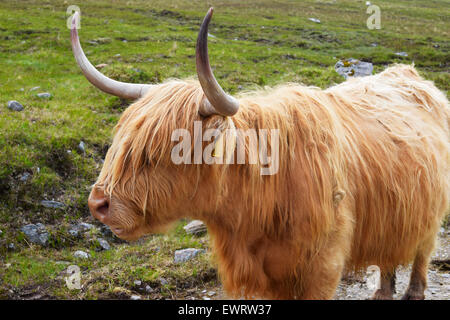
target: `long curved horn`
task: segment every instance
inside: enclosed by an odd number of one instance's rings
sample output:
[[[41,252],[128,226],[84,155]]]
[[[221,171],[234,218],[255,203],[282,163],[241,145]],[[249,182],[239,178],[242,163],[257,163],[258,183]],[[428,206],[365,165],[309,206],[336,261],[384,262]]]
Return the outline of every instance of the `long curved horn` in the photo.
[[[142,96],[152,85],[142,84],[126,83],[117,81],[109,78],[100,73],[89,61],[86,57],[81,47],[76,26],[76,22],[78,18],[78,12],[76,12],[72,18],[71,39],[72,49],[76,60],[86,78],[96,87],[105,92],[126,99],[136,99]]]
[[[204,116],[207,116],[213,114],[218,114],[226,116],[231,116],[237,113],[239,106],[238,101],[233,97],[225,93],[215,78],[211,69],[209,61],[207,40],[208,36],[208,26],[211,20],[213,12],[213,8],[211,7],[205,17],[202,24],[197,38],[196,55],[197,74],[202,88],[207,98],[200,108],[199,113]]]

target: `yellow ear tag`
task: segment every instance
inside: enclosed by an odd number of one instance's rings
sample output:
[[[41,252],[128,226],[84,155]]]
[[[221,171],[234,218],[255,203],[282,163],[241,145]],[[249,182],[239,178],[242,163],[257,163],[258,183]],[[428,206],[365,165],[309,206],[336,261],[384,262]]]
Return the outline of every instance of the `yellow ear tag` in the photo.
[[[213,153],[213,157],[220,158],[224,157],[223,156],[223,141],[224,133],[222,133],[217,140],[215,145]]]
[[[226,151],[225,149],[227,159],[223,159],[227,163],[229,163],[233,156],[236,145],[237,136],[236,127],[231,117],[225,117],[228,122],[229,129],[225,130],[217,139],[214,149],[213,153],[213,157],[220,158],[224,156],[224,137],[225,135],[227,140],[226,143]],[[228,134],[231,133],[231,136]]]

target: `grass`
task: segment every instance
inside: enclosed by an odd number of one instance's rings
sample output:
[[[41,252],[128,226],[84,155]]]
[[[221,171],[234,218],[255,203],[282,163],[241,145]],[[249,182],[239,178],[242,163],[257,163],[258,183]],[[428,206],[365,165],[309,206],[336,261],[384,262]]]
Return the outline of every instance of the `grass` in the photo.
[[[169,291],[158,291],[162,297],[171,297],[178,282],[191,277],[197,286],[212,267],[207,255],[180,267],[171,263],[174,249],[192,246],[207,248],[207,236],[199,239],[184,235],[180,228],[183,222],[167,236],[153,236],[138,244],[117,244],[109,251],[96,252],[92,243],[66,237],[64,229],[68,224],[89,217],[86,201],[91,185],[95,180],[110,142],[112,129],[128,103],[102,93],[91,86],[81,73],[71,53],[66,10],[68,1],[6,0],[0,2],[0,174],[0,262],[0,296],[10,297],[40,285],[48,296],[62,298],[92,298],[120,296],[113,288],[120,287],[136,291],[132,284],[135,277],[156,286],[158,277],[169,277]],[[373,1],[381,10],[381,30],[367,30],[365,1],[308,0],[304,1],[281,0],[173,1],[100,1],[88,0],[79,3],[82,17],[80,35],[85,52],[94,65],[106,63],[103,73],[120,81],[156,83],[172,78],[195,77],[195,41],[200,23],[209,6],[215,6],[215,14],[210,29],[210,54],[215,73],[222,86],[231,93],[288,82],[297,82],[325,88],[345,80],[334,71],[334,65],[339,59],[351,57],[374,63],[375,73],[394,63],[414,63],[424,77],[431,80],[449,96],[450,84],[449,0],[424,1]],[[18,230],[23,224],[41,222],[53,230],[50,248],[30,247]],[[81,265],[86,277],[86,289],[73,293],[65,287],[61,274],[67,266],[60,261]],[[93,258],[83,262],[73,259],[74,250],[88,247]],[[41,200],[56,200],[65,203],[65,209],[47,209],[40,205]],[[18,100],[26,109],[21,112],[10,111],[6,106],[8,100]],[[35,95],[41,92],[51,92],[51,99],[41,99]],[[86,152],[79,151],[80,140],[86,144]],[[399,51],[407,51],[408,57],[396,56]],[[16,251],[7,250],[9,243],[14,243]],[[20,180],[26,172],[31,175],[27,181]],[[310,17],[320,19],[320,24],[309,21]],[[156,246],[162,247],[158,253],[151,253]]]

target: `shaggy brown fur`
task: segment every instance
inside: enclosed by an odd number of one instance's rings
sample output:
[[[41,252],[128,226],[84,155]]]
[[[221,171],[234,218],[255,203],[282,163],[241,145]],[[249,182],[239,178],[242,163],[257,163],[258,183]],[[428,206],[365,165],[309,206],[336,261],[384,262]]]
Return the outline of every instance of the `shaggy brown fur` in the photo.
[[[125,111],[116,128],[116,134],[93,192],[111,196],[110,212],[111,224],[125,229],[124,238],[131,239],[155,230],[182,217],[189,217],[204,220],[214,239],[214,249],[225,288],[228,293],[237,296],[274,298],[325,299],[332,298],[344,268],[358,270],[372,264],[380,266],[383,274],[392,274],[396,266],[407,264],[415,259],[413,277],[406,298],[420,298],[426,284],[426,270],[440,224],[448,207],[449,185],[449,128],[450,110],[448,100],[431,82],[423,80],[412,66],[396,65],[377,75],[352,79],[326,90],[291,84],[260,92],[250,92],[239,97],[240,110],[232,119],[238,129],[280,129],[280,169],[276,175],[260,176],[260,165],[174,165],[170,160],[171,149],[176,143],[170,141],[172,130],[186,127],[192,134],[194,120],[203,120],[198,114],[198,107],[204,96],[198,82],[173,80],[155,87]],[[229,122],[219,115],[203,119],[204,128],[227,128]]]

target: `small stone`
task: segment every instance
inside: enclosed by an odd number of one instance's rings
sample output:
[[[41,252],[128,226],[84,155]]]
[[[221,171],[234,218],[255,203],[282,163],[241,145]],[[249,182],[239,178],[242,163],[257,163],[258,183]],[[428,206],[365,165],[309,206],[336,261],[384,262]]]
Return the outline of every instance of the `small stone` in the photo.
[[[114,57],[120,57],[122,55],[120,54],[115,54]]]
[[[206,289],[201,292],[201,293],[205,294],[207,291]]]
[[[108,37],[102,37],[104,38],[100,38],[94,39],[94,41],[100,44],[104,44],[109,43],[113,40],[112,39]]]
[[[49,234],[46,229],[44,225],[42,223],[38,223],[36,224],[30,224],[26,225],[19,229],[25,234],[25,235],[28,241],[32,243],[37,244],[44,246],[46,246],[48,242],[49,238]]]
[[[89,258],[89,254],[83,251],[80,250],[76,251],[73,255],[74,257],[82,259],[87,259]]]
[[[212,34],[208,33],[208,37],[215,38],[217,37]]]
[[[40,86],[34,86],[36,87],[32,87],[30,90],[30,91],[34,91],[40,89]]]
[[[145,288],[145,290],[147,293],[151,293],[155,291],[154,290],[151,286],[147,285]]]
[[[12,251],[15,250],[15,244],[13,243],[9,243],[8,245],[8,249]]]
[[[48,99],[52,97],[52,95],[50,93],[46,92],[42,93],[38,93],[37,96],[38,97],[44,99]]]
[[[205,296],[204,295],[203,300],[211,300],[211,298],[206,296]]]
[[[370,6],[371,4],[371,2],[370,1],[366,1],[366,6]]]
[[[211,297],[215,295],[217,293],[213,291],[210,291],[206,294],[210,297]]]
[[[19,112],[24,110],[24,107],[19,102],[15,100],[10,100],[12,101],[8,101],[7,106],[10,110]]]
[[[408,53],[404,52],[396,52],[395,54],[398,56],[408,57]]]
[[[85,143],[82,141],[81,140],[78,146],[79,151],[83,152],[84,154],[85,152]]]
[[[204,250],[203,249],[189,248],[188,249],[184,249],[175,251],[174,258],[174,262],[177,263],[182,263],[192,259],[193,258],[199,254],[204,252]]]
[[[165,278],[161,277],[159,278],[161,279],[159,279],[162,286],[164,286],[168,284],[168,282]]]
[[[372,43],[371,46],[373,47],[377,47],[378,45],[378,43]]]
[[[142,282],[143,281],[137,280],[135,280],[134,283],[135,286],[141,286]]]
[[[66,206],[62,203],[57,201],[46,200],[42,200],[41,203],[44,207],[50,208],[61,209],[65,207]]]
[[[99,64],[95,66],[97,69],[101,69],[109,65],[105,63],[101,63],[103,64]]]
[[[105,239],[99,238],[98,237],[98,241],[103,250],[110,250],[110,248],[111,248],[109,244]]]
[[[308,20],[309,20],[316,23],[320,23],[322,22],[318,19],[314,18],[308,18]]]
[[[72,224],[68,231],[71,236],[77,237],[81,235],[81,233],[91,230],[93,227],[94,229],[94,225],[87,223],[82,222],[77,224]]]
[[[198,236],[203,234],[207,232],[207,229],[205,225],[202,221],[198,220],[191,221],[191,222],[182,228],[189,234],[197,235]]]
[[[19,91],[24,92],[26,90],[24,88],[20,88]]]
[[[31,174],[27,172],[23,173],[22,175],[20,175],[19,179],[21,182],[25,182],[28,181],[31,176]]]
[[[373,64],[368,62],[364,62],[351,58],[349,59],[339,60],[335,65],[335,69],[337,73],[345,77],[346,78],[350,77],[367,76],[372,74],[373,70]]]
[[[105,237],[109,238],[113,238],[114,236],[114,235],[109,227],[105,225],[102,225],[100,228],[100,233]]]
[[[130,299],[133,300],[141,300],[141,297],[138,295],[131,295]]]
[[[131,295],[130,289],[129,291],[128,289],[121,287],[116,287],[113,289],[113,293],[120,295]]]

